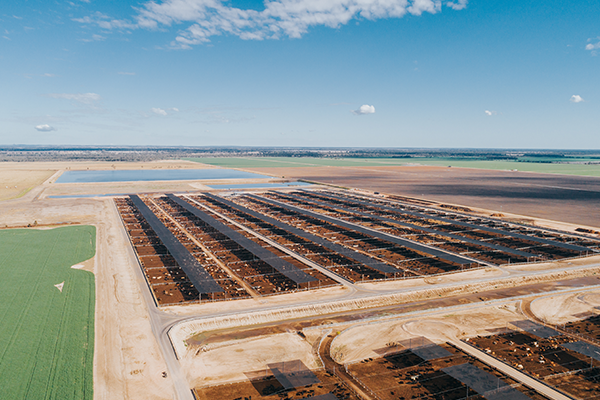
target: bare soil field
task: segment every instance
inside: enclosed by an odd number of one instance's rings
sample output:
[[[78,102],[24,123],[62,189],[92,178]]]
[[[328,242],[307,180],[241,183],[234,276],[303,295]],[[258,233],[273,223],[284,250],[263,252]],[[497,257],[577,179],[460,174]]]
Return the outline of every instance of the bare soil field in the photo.
[[[206,187],[196,182],[193,184],[184,181],[166,182],[138,182],[104,183],[53,184],[46,187],[40,198],[52,198],[52,196],[79,196],[120,194],[131,193],[146,193],[177,192],[194,191],[198,190],[198,186],[201,185],[201,189]]]
[[[341,363],[352,363],[398,351],[397,343],[422,335],[434,340],[440,340],[444,341],[450,338],[485,334],[491,331],[503,329],[508,322],[524,318],[519,313],[515,304],[500,305],[459,312],[453,312],[448,314],[415,319],[405,317],[377,323],[358,324],[342,332],[334,341],[332,345],[332,353],[337,361]]]
[[[531,312],[538,318],[552,324],[558,324],[562,325],[575,320],[580,320],[597,314],[600,304],[600,292],[587,292],[585,293],[578,293],[566,295],[542,297],[531,302],[530,307]]]
[[[186,353],[180,357],[180,361],[184,369],[188,374],[188,380],[192,387],[248,380],[247,374],[256,371],[264,371],[268,364],[299,359],[310,369],[320,368],[320,364],[317,357],[312,351],[312,345],[299,335],[295,333],[280,333],[282,334],[260,336],[251,338],[233,339],[226,342],[215,343],[205,346],[188,346]]]
[[[394,167],[339,167],[251,168],[253,172],[264,173],[296,179],[302,179],[329,184],[413,197],[421,199],[493,210],[503,213],[512,213],[600,228],[600,215],[597,211],[600,198],[600,178],[511,171],[500,171],[449,167],[396,166]]]

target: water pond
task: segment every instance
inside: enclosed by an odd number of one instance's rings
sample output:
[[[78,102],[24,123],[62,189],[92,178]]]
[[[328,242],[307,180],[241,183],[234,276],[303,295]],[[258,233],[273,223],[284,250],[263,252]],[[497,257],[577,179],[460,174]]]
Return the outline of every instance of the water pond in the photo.
[[[165,181],[188,180],[209,180],[232,179],[263,179],[272,177],[253,173],[229,169],[173,169],[171,170],[108,170],[94,171],[90,170],[82,171],[65,171],[56,181],[56,183],[92,183],[115,182],[142,181]]]

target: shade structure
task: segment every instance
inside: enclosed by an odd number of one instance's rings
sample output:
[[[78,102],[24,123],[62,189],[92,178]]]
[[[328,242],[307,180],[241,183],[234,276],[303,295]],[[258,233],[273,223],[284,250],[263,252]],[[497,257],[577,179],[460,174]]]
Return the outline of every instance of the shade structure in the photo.
[[[318,281],[292,264],[280,258],[275,254],[219,221],[208,214],[180,198],[172,194],[168,194],[167,197],[198,218],[230,239],[262,261],[269,265],[274,269],[294,282],[294,283],[299,284]]]
[[[423,359],[427,361],[451,356],[452,354],[442,347],[436,344],[425,337],[421,336],[398,341],[398,343],[405,348],[418,356]]]
[[[369,236],[387,241],[432,256],[454,263],[461,265],[472,264],[473,260],[450,254],[434,248],[426,246],[404,239],[398,237],[385,234],[334,218],[318,213],[314,212],[282,202],[266,198],[253,195],[249,195],[250,197],[286,208],[307,216],[355,231]]]
[[[230,201],[211,194],[206,193],[205,196],[229,206],[239,211],[243,212],[295,235],[313,242],[353,260],[379,272],[392,274],[397,273],[401,274],[403,271],[392,266],[378,261],[363,254],[310,233],[247,208]]]
[[[382,209],[419,217],[457,225],[494,233],[510,236],[516,238],[523,239],[543,244],[546,244],[571,250],[582,252],[592,251],[589,248],[571,244],[559,242],[548,239],[536,237],[494,228],[473,224],[466,222],[445,218],[408,210],[385,206],[374,203],[360,201],[353,198],[352,201],[357,203]],[[328,197],[343,200],[347,200],[342,197],[329,194],[321,194]]]
[[[574,351],[587,357],[590,357],[600,362],[600,347],[581,341],[577,341],[575,342],[562,344],[561,346],[567,349]]]
[[[553,329],[537,323],[527,320],[511,321],[510,323],[522,330],[541,338],[548,338],[562,335],[561,333]]]
[[[457,235],[443,231],[399,221],[389,218],[362,212],[341,206],[312,199],[307,199],[297,196],[289,194],[286,194],[287,196],[301,200],[311,202],[320,205],[331,207],[342,211],[349,212],[386,222],[434,234],[462,241],[468,243],[515,255],[525,257],[531,257],[536,255],[523,251],[514,249],[507,247],[486,242]],[[363,202],[356,202],[360,204],[365,205]]]
[[[286,390],[303,387],[314,384],[320,383],[320,381],[316,375],[306,367],[301,360],[294,360],[290,361],[267,364],[267,365],[277,380]]]
[[[526,400],[531,398],[515,389],[499,378],[469,363],[466,363],[441,369],[443,372],[464,384],[489,400]]]

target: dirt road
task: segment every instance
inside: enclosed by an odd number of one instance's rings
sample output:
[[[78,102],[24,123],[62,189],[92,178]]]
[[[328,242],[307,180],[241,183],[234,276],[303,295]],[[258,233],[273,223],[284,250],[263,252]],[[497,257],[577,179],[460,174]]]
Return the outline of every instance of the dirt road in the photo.
[[[322,341],[319,350],[319,354],[325,365],[324,366],[326,370],[333,373],[341,379],[343,383],[364,400],[372,400],[376,398],[367,392],[349,373],[347,373],[343,365],[337,364],[332,358],[330,353],[332,340],[336,335],[330,334]]]

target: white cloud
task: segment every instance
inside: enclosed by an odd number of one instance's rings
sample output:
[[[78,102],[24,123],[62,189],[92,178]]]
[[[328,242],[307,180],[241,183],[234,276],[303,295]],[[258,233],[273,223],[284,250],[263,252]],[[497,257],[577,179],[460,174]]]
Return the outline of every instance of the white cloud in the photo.
[[[584,99],[579,95],[572,95],[570,99],[571,102],[576,103],[584,102]]]
[[[108,30],[129,30],[137,28],[136,24],[130,22],[125,20],[120,20],[112,19],[108,16],[99,12],[97,12],[91,16],[87,16],[82,18],[76,18],[72,20],[83,24],[87,24],[96,25],[103,29]]]
[[[596,54],[597,56],[597,52],[596,50],[600,49],[600,41],[593,43],[592,40],[596,40],[600,39],[600,37],[599,37],[595,39],[588,39],[588,43],[585,47],[586,50],[591,51],[591,54],[595,56]]]
[[[489,116],[495,115],[498,113],[495,111],[485,110],[485,112],[484,110],[485,114]]]
[[[150,110],[156,114],[164,116],[168,115],[167,114],[167,113],[164,109],[158,108],[153,108]]]
[[[400,18],[407,14],[420,15],[425,12],[433,14],[441,12],[443,0],[265,0],[265,10],[260,11],[231,7],[229,0],[164,0],[160,2],[152,0],[135,9],[139,12],[133,17],[133,21],[112,19],[101,13],[96,13],[91,16],[75,19],[77,22],[96,25],[104,30],[159,29],[180,24],[188,24],[170,45],[176,48],[188,48],[192,45],[209,42],[211,37],[225,34],[234,35],[246,40],[278,39],[283,37],[300,38],[312,26],[322,26],[336,28],[346,24],[353,19],[365,19]],[[467,0],[446,1],[446,6],[456,10],[466,8]]]
[[[356,115],[362,115],[371,114],[375,113],[375,107],[371,105],[362,105],[356,110],[352,110],[351,112]]]
[[[119,75],[124,75],[133,76],[137,74],[134,72],[118,72]]]
[[[172,107],[174,108],[163,109],[161,108],[151,108],[151,111],[156,114],[159,115],[166,116],[172,113],[176,113],[180,111],[178,110],[180,109]]]
[[[45,73],[41,76],[48,77],[54,77],[57,75],[49,73]]]
[[[107,38],[105,37],[97,34],[93,34],[91,38],[87,39],[78,39],[81,41],[86,42],[103,41]]]
[[[447,1],[445,5],[455,10],[461,10],[467,7],[468,0],[459,0],[455,2]]]
[[[48,94],[47,96],[58,99],[62,99],[71,100],[84,104],[89,105],[93,104],[101,98],[99,94],[93,93],[73,93],[75,94],[67,93],[54,93],[52,94]]]
[[[41,124],[43,125],[39,125],[35,126],[35,129],[41,132],[48,132],[57,130],[53,127],[47,124]]]
[[[412,4],[405,9],[413,15],[420,15],[424,12],[428,12],[434,14],[441,11],[441,1],[437,0],[431,1],[433,0],[413,0]]]

